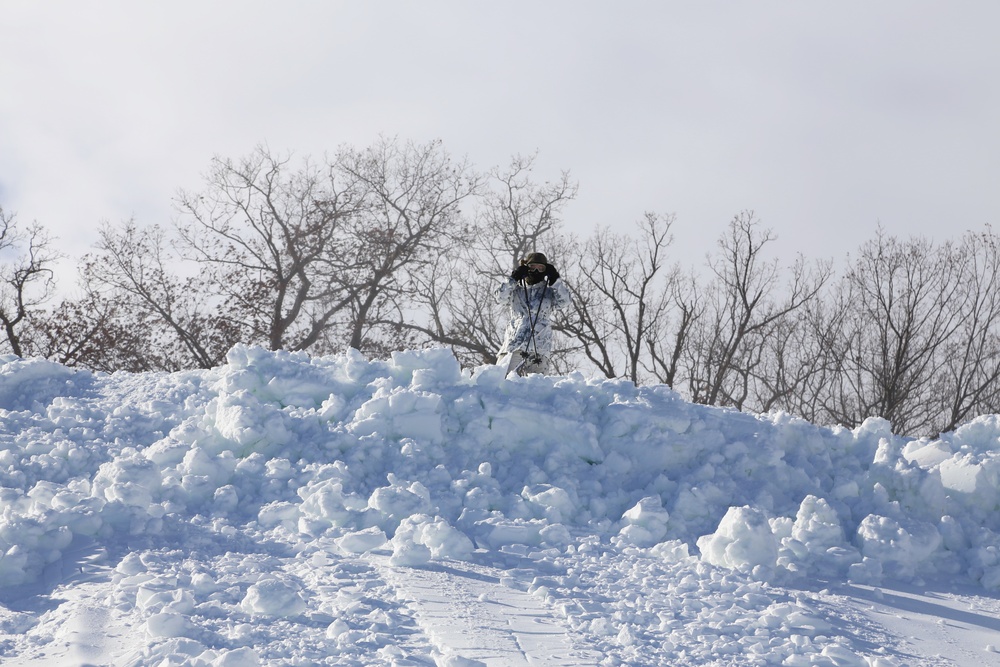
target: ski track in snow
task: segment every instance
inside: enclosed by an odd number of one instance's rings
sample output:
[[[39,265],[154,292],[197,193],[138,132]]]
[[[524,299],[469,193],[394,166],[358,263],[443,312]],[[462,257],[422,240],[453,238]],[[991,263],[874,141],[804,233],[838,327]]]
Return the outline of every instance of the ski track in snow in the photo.
[[[981,667],[1000,663],[1000,600],[982,595],[982,591],[942,592],[923,590],[913,586],[881,587],[858,585],[847,585],[838,589],[838,593],[847,595],[847,603],[897,638],[899,644],[896,649],[910,667]]]
[[[275,558],[272,572],[284,572],[298,580],[310,608],[296,617],[258,621],[279,623],[266,632],[281,633],[303,655],[312,654],[325,665],[338,653],[327,642],[355,645],[349,664],[382,664],[449,667],[597,667],[614,647],[581,635],[552,606],[541,583],[552,585],[557,565],[507,553],[476,551],[469,560],[435,559],[417,566],[393,565],[389,550],[379,549],[356,555],[339,553],[335,544],[317,539],[308,551]],[[885,664],[910,667],[981,667],[994,663],[1000,641],[1000,599],[976,590],[925,591],[915,586],[878,587],[842,583],[818,592],[771,588],[769,605],[798,597],[819,617],[841,625],[841,631],[893,659]],[[15,646],[10,643],[1,663],[6,667],[161,665],[158,652],[149,653],[149,609],[122,609],[110,603],[116,592],[116,569],[101,549],[80,550],[47,568],[43,582],[6,593],[4,604],[22,615],[21,624],[32,623]],[[771,664],[765,659],[716,655],[707,646],[704,655],[691,654],[678,665]],[[643,665],[665,664],[655,645],[647,644],[640,654],[614,664]],[[231,622],[198,612],[190,617],[200,636]],[[685,610],[712,588],[686,592],[668,587],[665,591]],[[221,575],[236,568],[201,557],[188,567]],[[144,585],[156,588],[170,579],[163,574],[177,571],[159,550],[165,568]],[[613,592],[575,587],[576,595],[607,597]],[[358,630],[362,618],[381,634],[376,638]],[[18,619],[3,619],[4,632],[16,634]],[[640,574],[634,563],[619,564],[625,573]],[[339,618],[347,622],[343,630],[322,630],[327,623],[336,629]],[[264,658],[268,664],[285,664],[276,655]],[[693,622],[690,629],[705,632],[707,624]],[[660,578],[665,574],[650,563],[650,573]],[[234,648],[235,644],[225,642],[217,648]],[[230,620],[241,621],[238,609]]]
[[[601,658],[595,651],[574,649],[568,635],[569,631],[542,601],[517,587],[519,583],[497,568],[465,562],[432,563],[420,568],[391,566],[389,556],[372,554],[370,558],[414,615],[418,624],[445,660],[452,656],[490,667],[513,667],[532,666],[545,667],[596,666]]]
[[[27,640],[19,643],[25,649],[15,656],[4,656],[2,663],[5,667],[100,667],[124,664],[138,655],[146,644],[144,624],[112,607],[108,602],[113,586],[105,550],[88,547],[67,552],[65,557],[47,567],[42,580],[38,584],[7,592],[14,598],[6,600],[11,608],[19,608],[25,623],[35,623],[26,634]]]

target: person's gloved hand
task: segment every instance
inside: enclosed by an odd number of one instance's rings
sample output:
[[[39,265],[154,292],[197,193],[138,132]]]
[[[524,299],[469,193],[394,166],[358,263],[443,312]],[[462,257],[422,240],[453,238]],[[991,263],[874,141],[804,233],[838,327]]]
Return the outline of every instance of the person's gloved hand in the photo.
[[[548,263],[546,266],[545,276],[547,280],[549,285],[553,284],[559,279],[560,275],[554,266]]]
[[[527,277],[529,273],[529,268],[525,265],[519,265],[511,274],[511,278],[515,281],[520,281]]]

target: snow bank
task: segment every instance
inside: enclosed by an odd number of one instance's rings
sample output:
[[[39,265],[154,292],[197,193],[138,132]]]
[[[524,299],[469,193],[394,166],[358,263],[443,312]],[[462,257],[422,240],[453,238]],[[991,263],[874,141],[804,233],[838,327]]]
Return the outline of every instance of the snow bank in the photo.
[[[221,369],[173,376],[94,375],[45,362],[5,358],[0,369],[0,483],[0,583],[29,582],[77,536],[109,540],[162,531],[164,517],[195,515],[340,539],[343,550],[357,553],[391,544],[396,551],[423,546],[434,557],[461,558],[477,546],[498,549],[511,544],[562,548],[572,535],[596,533],[642,549],[671,539],[697,546],[707,562],[770,577],[838,574],[873,583],[886,571],[907,579],[943,572],[1000,587],[1000,553],[995,535],[1000,529],[1000,419],[983,416],[934,442],[893,436],[884,421],[872,418],[856,430],[821,428],[782,414],[756,416],[688,404],[667,387],[573,377],[505,378],[492,366],[464,372],[446,350],[398,353],[387,361],[367,361],[355,353],[325,359],[237,346]]]
[[[855,430],[818,427],[785,414],[753,415],[689,404],[666,386],[637,387],[627,382],[573,376],[506,378],[493,366],[463,371],[447,350],[396,353],[386,361],[368,361],[356,353],[323,358],[237,346],[220,369],[172,374],[93,374],[35,360],[0,358],[0,587],[29,584],[76,546],[93,542],[127,553],[136,542],[177,540],[180,555],[193,549],[214,562],[212,570],[165,568],[127,556],[116,568],[116,603],[142,609],[150,637],[205,664],[254,664],[237,623],[228,629],[228,651],[209,650],[187,621],[192,608],[219,607],[271,623],[306,622],[326,627],[325,640],[344,649],[358,638],[342,618],[358,604],[316,612],[301,576],[267,566],[269,555],[235,557],[223,546],[229,541],[287,544],[323,561],[336,555],[307,545],[322,543],[343,556],[388,550],[396,567],[422,566],[441,559],[465,560],[478,550],[552,559],[599,548],[641,559],[718,568],[770,584],[830,578],[869,584],[944,576],[991,590],[1000,589],[1000,418],[986,415],[934,441],[893,435],[885,421],[874,417]],[[578,627],[600,638],[612,631],[619,647],[631,646],[638,630],[589,616]],[[812,622],[806,611],[769,607],[773,625],[793,634]],[[186,594],[171,597],[182,580]],[[815,652],[840,650],[827,643]]]

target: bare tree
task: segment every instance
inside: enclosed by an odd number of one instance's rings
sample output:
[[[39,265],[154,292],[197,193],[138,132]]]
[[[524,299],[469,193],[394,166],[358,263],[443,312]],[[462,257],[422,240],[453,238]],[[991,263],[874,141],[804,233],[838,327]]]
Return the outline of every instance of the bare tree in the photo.
[[[1000,240],[988,227],[984,232],[966,234],[959,252],[953,257],[963,275],[959,278],[960,288],[966,294],[958,303],[961,307],[962,323],[943,348],[939,389],[931,395],[941,396],[940,421],[934,426],[937,431],[951,431],[965,421],[979,414],[993,413],[1000,410]]]
[[[753,373],[750,405],[757,411],[783,410],[814,420],[822,414],[817,405],[817,400],[831,372],[827,350],[829,331],[826,318],[830,316],[822,300],[816,298],[775,323],[768,336],[762,339],[757,363]]]
[[[552,255],[552,246],[560,245],[562,207],[577,196],[578,185],[571,180],[569,172],[563,171],[557,181],[537,183],[533,176],[537,155],[526,156],[516,155],[505,169],[494,168],[490,173],[491,188],[484,194],[484,206],[480,209],[479,228],[488,233],[480,236],[478,246],[484,250],[483,256],[494,265],[490,269],[502,275],[509,273],[528,252],[548,250]]]
[[[218,312],[218,296],[205,289],[205,281],[197,275],[178,276],[179,258],[172,253],[170,240],[164,230],[157,226],[140,229],[131,220],[117,227],[106,225],[101,231],[97,255],[87,258],[82,270],[90,300],[114,302],[115,306],[98,312],[125,314],[134,331],[147,331],[145,359],[138,366],[167,370],[193,367],[210,368],[222,362],[231,346],[242,339],[242,332],[232,326],[232,322]]]
[[[634,237],[601,229],[585,242],[577,262],[576,280],[570,285],[573,298],[573,314],[560,320],[564,330],[580,343],[584,355],[607,377],[623,377],[638,383],[653,369],[658,359],[661,367],[665,364],[662,349],[672,295],[677,287],[679,270],[667,266],[666,252],[671,240],[670,231],[674,218],[647,212],[638,224],[638,235]],[[680,332],[685,331],[690,313],[682,313]]]
[[[51,240],[46,231],[36,223],[20,230],[13,214],[7,214],[0,207],[0,324],[3,328],[5,344],[14,355],[23,356],[25,348],[23,333],[33,312],[50,298],[54,292],[55,282],[52,266],[58,256],[51,246]]]
[[[296,171],[290,165],[290,157],[276,157],[260,146],[252,154],[238,161],[215,158],[207,178],[208,187],[200,193],[180,192],[177,202],[182,215],[176,226],[182,256],[198,265],[200,288],[220,297],[215,310],[243,340],[264,342],[270,349],[307,349],[323,335],[337,314],[350,307],[355,295],[355,278],[363,263],[345,251],[344,235],[351,218],[359,214],[356,192],[339,188],[336,178],[326,177],[307,161]]]
[[[419,316],[419,291],[446,248],[463,243],[469,231],[458,205],[478,188],[478,179],[465,163],[454,163],[438,142],[422,145],[383,139],[364,151],[346,147],[320,169],[305,160],[294,166],[290,157],[276,157],[263,146],[242,160],[213,159],[203,191],[178,193],[179,218],[170,232],[154,227],[140,229],[131,223],[104,230],[97,255],[89,262],[86,279],[97,297],[118,302],[133,319],[160,323],[149,330],[171,332],[149,347],[180,348],[183,364],[204,367],[216,365],[235,342],[262,344],[272,349],[328,351],[350,346],[374,355],[421,343],[412,324]]]
[[[869,416],[882,416],[891,422],[895,431],[902,433],[926,433],[933,430],[938,417],[929,408],[940,388],[937,381],[943,368],[945,347],[963,327],[969,294],[962,286],[966,276],[962,268],[965,262],[950,243],[937,250],[928,240],[917,238],[902,242],[879,231],[875,239],[865,244],[845,277],[840,293],[845,320],[836,354],[843,364],[830,390],[836,393],[826,402],[832,409],[831,417],[839,423],[854,425]]]
[[[121,370],[136,372],[167,370],[179,370],[189,366],[182,351],[170,353],[159,341],[169,334],[160,321],[150,316],[147,311],[136,311],[129,302],[106,298],[90,291],[80,298],[63,300],[56,308],[32,318],[32,331],[29,337],[31,354],[51,359],[67,366],[80,366],[99,371],[110,372]]]
[[[669,287],[668,298],[671,304],[671,311],[668,317],[660,319],[655,323],[647,342],[651,372],[654,380],[675,387],[681,368],[682,355],[689,344],[689,339],[695,324],[703,314],[704,308],[696,279],[692,276],[683,277],[678,274]]]
[[[460,208],[463,202],[477,193],[480,187],[480,178],[466,162],[455,162],[438,141],[422,145],[383,139],[365,150],[342,149],[332,168],[348,181],[363,214],[349,218],[345,247],[357,263],[358,271],[352,276],[356,281],[348,302],[350,318],[345,323],[348,336],[347,344],[357,349],[397,349],[400,342],[416,341],[412,336],[444,331],[414,315],[414,307],[428,305],[428,298],[439,297],[438,268],[441,258],[468,244],[473,233]]]
[[[566,171],[553,181],[537,182],[534,156],[514,156],[508,165],[481,175],[464,160],[453,160],[438,141],[425,144],[383,139],[364,149],[344,147],[319,166],[259,147],[244,159],[213,159],[202,190],[177,195],[178,218],[170,228],[136,226],[134,220],[103,228],[95,253],[85,258],[81,269],[83,296],[48,309],[54,286],[51,241],[39,225],[20,228],[0,209],[0,321],[5,349],[101,370],[168,370],[216,366],[235,342],[322,353],[351,346],[373,356],[429,344],[450,346],[464,364],[491,363],[500,344],[504,314],[494,299],[495,290],[525,253],[542,250],[558,266],[573,296],[572,308],[553,322],[562,335],[552,359],[556,372],[587,364],[606,376],[669,383],[695,402],[757,410],[788,410],[815,422],[856,425],[872,414],[888,418],[897,432],[930,435],[955,428],[977,414],[1000,411],[1000,240],[989,230],[938,246],[920,238],[901,242],[882,233],[863,245],[839,282],[831,285],[831,263],[797,260],[786,269],[767,254],[774,237],[749,210],[734,217],[710,258],[708,280],[668,262],[674,217],[648,213],[628,233],[604,228],[582,241],[562,230],[563,209],[578,190]]]
[[[750,210],[735,216],[719,243],[720,255],[710,258],[709,266],[715,278],[705,293],[705,316],[698,321],[686,354],[685,376],[692,401],[714,405],[726,405],[742,409],[749,399],[755,399],[754,382],[762,373],[766,343],[790,315],[815,299],[831,274],[829,262],[807,267],[802,257],[792,266],[788,283],[783,285],[777,259],[765,260],[764,249],[774,238],[770,230],[762,229],[759,221]]]

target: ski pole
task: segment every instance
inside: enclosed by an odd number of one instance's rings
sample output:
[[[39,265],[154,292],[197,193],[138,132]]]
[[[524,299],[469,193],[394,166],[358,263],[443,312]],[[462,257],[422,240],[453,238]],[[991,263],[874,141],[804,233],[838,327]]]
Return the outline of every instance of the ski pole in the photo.
[[[532,316],[529,295],[526,284],[522,282],[526,309],[530,327],[529,334],[529,340],[531,345],[534,349],[534,358],[536,361],[541,360],[537,350],[537,343],[535,339],[535,328],[540,315],[540,311],[546,295],[548,286],[547,281],[543,286],[542,292],[536,310],[534,318]]]

